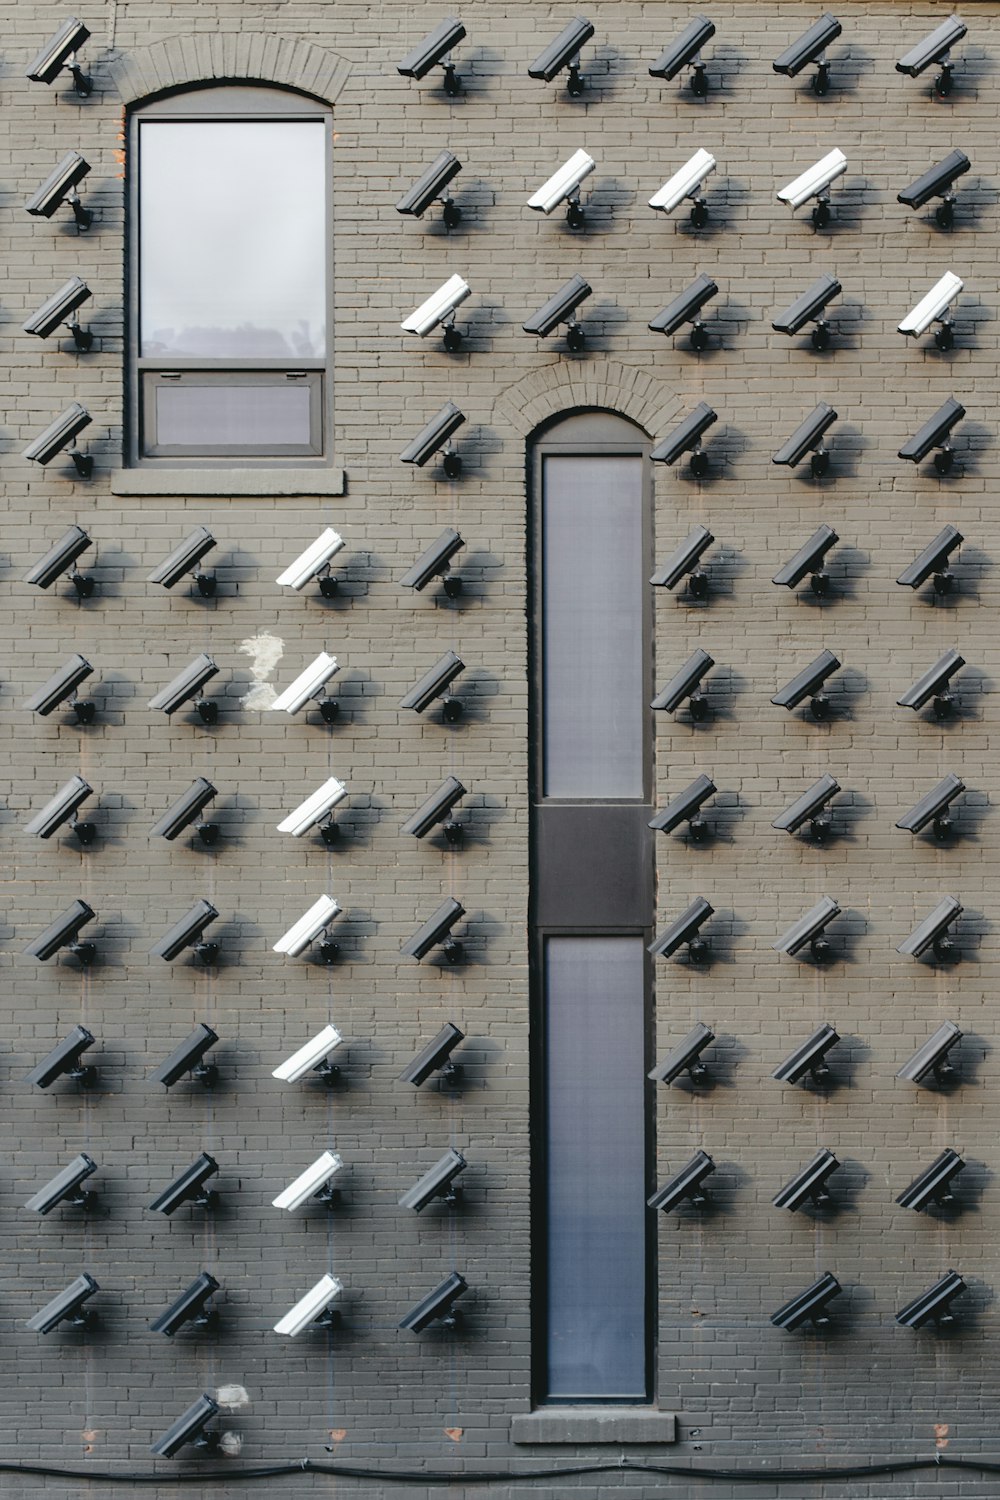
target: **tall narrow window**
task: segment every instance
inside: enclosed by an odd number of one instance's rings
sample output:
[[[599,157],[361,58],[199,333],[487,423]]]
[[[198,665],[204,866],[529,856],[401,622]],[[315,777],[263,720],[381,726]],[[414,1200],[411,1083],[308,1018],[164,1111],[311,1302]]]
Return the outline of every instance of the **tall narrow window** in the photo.
[[[131,459],[283,459],[322,458],[326,450],[329,392],[326,376],[330,275],[329,170],[330,110],[300,96],[276,89],[231,87],[192,91],[152,103],[132,113],[130,134],[131,330]]]
[[[651,682],[649,597],[650,547],[648,447],[637,428],[607,413],[572,416],[550,428],[536,444],[533,471],[532,621],[533,695],[532,895],[535,1197],[533,1207],[534,1388],[539,1403],[644,1402],[651,1398],[653,1243],[645,1206],[651,1149],[648,1053],[650,970],[645,946],[653,917],[652,850],[648,824],[652,765],[648,705]]]

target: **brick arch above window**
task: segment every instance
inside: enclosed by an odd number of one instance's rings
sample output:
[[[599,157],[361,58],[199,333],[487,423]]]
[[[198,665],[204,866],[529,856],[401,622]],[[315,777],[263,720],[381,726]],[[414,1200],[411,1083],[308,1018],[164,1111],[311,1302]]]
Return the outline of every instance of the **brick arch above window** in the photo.
[[[598,408],[619,413],[635,422],[654,438],[662,433],[681,408],[682,401],[671,387],[646,370],[605,359],[589,359],[576,363],[562,361],[519,380],[500,394],[496,404],[497,414],[505,416],[515,430],[525,437],[557,415],[568,415],[575,409]]]
[[[169,90],[223,82],[276,84],[300,91],[326,103],[334,103],[344,88],[351,68],[346,59],[310,42],[276,34],[241,31],[216,33],[181,33],[144,47],[131,49],[111,61],[109,69],[124,103],[131,104]]]

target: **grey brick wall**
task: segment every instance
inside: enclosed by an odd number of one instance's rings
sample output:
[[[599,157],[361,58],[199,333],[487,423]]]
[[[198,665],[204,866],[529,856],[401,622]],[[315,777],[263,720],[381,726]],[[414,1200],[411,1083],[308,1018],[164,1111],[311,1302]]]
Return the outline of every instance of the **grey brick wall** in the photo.
[[[115,3],[88,12],[93,97],[24,82],[23,65],[64,16],[62,7],[24,1],[5,34],[0,335],[8,392],[1,436],[8,507],[0,565],[0,609],[8,641],[0,687],[4,1102],[10,1151],[1,1191],[4,1459],[148,1472],[148,1443],[203,1389],[243,1385],[250,1401],[223,1424],[244,1435],[243,1463],[325,1456],[390,1468],[517,1469],[578,1457],[613,1462],[605,1446],[515,1447],[509,1423],[529,1411],[527,845],[525,440],[550,415],[591,404],[625,412],[657,439],[700,399],[717,407],[708,481],[665,469],[656,476],[656,552],[664,557],[697,521],[715,531],[709,602],[657,598],[657,675],[661,683],[698,644],[716,656],[710,722],[656,721],[659,800],[706,771],[719,786],[710,845],[660,838],[660,916],[702,893],[716,908],[712,967],[657,965],[658,1050],[700,1018],[716,1030],[719,1085],[701,1096],[660,1090],[657,1129],[661,1179],[700,1146],[719,1161],[713,1214],[669,1216],[659,1225],[658,1405],[679,1415],[677,1446],[627,1451],[663,1461],[779,1467],[993,1453],[997,1263],[996,943],[1000,890],[994,840],[997,641],[997,5],[967,4],[955,94],[944,103],[892,69],[896,55],[948,13],[947,6],[843,3],[828,97],[772,74],[770,59],[815,16],[801,3],[714,6],[707,100],[649,78],[648,66],[688,14],[630,0],[594,0],[583,99],[527,78],[526,66],[573,8],[468,0],[460,98],[397,76],[394,61],[442,16],[434,4]],[[182,82],[247,76],[311,89],[335,104],[336,433],[343,497],[141,497],[112,493],[122,439],[123,105]],[[255,638],[280,639],[279,687],[324,648],[340,656],[341,720],[331,728],[245,709]],[[92,482],[20,459],[28,440],[73,397],[91,409]],[[28,218],[22,203],[67,148],[87,155],[93,230]],[[92,354],[21,335],[23,317],[74,271],[89,280]],[[99,962],[90,970],[23,958],[23,944],[78,895],[95,906]],[[95,663],[96,725],[26,715],[25,696],[73,650]],[[395,199],[443,146],[461,157],[459,230],[398,217]],[[149,826],[197,774],[215,781],[222,843],[213,851],[148,839]],[[28,816],[74,771],[94,783],[95,847],[23,837]],[[93,534],[94,597],[29,589],[22,574],[71,521]],[[583,235],[529,213],[526,197],[578,146],[596,156]],[[270,945],[323,890],[342,902],[341,959],[331,970],[277,957]],[[199,650],[218,660],[219,727],[151,714],[147,699]],[[903,186],[956,145],[972,157],[950,236],[895,201]],[[576,270],[593,282],[584,355],[522,334],[523,319]],[[718,156],[705,231],[651,213],[645,200],[700,145]],[[836,144],[850,158],[826,235],[776,202],[775,190]],[[843,281],[828,353],[773,333],[770,318],[822,270]],[[155,589],[144,576],[197,523],[216,533],[217,599]],[[95,1031],[98,1089],[31,1091],[22,1075],[77,1021]],[[462,354],[402,334],[401,318],[454,271],[470,280]],[[450,1018],[466,1030],[463,1089],[454,1098],[394,1082],[416,1048]],[[840,1211],[820,1221],[772,1209],[772,1193],[822,1145],[839,1155]],[[836,838],[821,850],[771,831],[771,818],[827,769],[841,781]],[[895,1194],[947,1144],[964,1154],[963,1214],[937,1219],[896,1208]],[[220,908],[218,969],[148,958],[151,942],[200,895]],[[840,1086],[823,1096],[775,1084],[770,1071],[822,1019],[838,1027]],[[646,330],[650,318],[700,270],[719,280],[705,355]],[[100,1214],[28,1215],[27,1195],[80,1149],[99,1160]],[[460,481],[397,463],[405,443],[447,398],[465,410]],[[950,355],[895,333],[901,317],[947,268],[966,278]],[[283,596],[273,577],[327,524],[343,532],[340,597]],[[962,1026],[962,1086],[935,1094],[894,1080],[904,1058],[945,1018]],[[156,1089],[145,1076],[198,1020],[218,1029],[219,1087]],[[777,934],[825,892],[840,899],[835,962],[822,972],[773,953]],[[965,654],[960,717],[942,725],[894,706],[901,691],[950,646]],[[952,477],[898,461],[897,447],[952,393],[968,407]],[[151,1336],[147,1324],[204,1267],[223,1282],[219,1336]],[[23,1321],[83,1268],[101,1282],[99,1334],[29,1334]],[[401,838],[401,821],[450,772],[467,784],[464,849]],[[967,781],[958,838],[945,847],[894,830],[895,819],[948,770]],[[947,521],[964,531],[957,594],[933,605],[894,578]],[[774,469],[769,455],[819,399],[837,406],[829,479]],[[400,960],[399,945],[447,893],[467,907],[465,966]],[[331,773],[349,783],[338,849],[276,834],[277,820]],[[344,1032],[339,1090],[280,1086],[270,1070],[329,1018]],[[412,1338],[397,1319],[455,1265],[473,1287],[461,1336]],[[945,892],[964,901],[959,966],[915,964],[894,947]],[[844,1283],[836,1333],[784,1335],[767,1321],[775,1307],[827,1268]],[[841,534],[824,603],[771,587],[772,573],[823,520]],[[465,657],[460,726],[396,709],[402,694],[447,647]],[[951,1266],[969,1281],[959,1329],[939,1337],[896,1327],[893,1312]],[[400,590],[395,580],[445,524],[463,531],[461,600]],[[396,1197],[450,1144],[470,1158],[462,1209],[404,1217]],[[271,1325],[329,1267],[346,1281],[336,1337],[279,1341]],[[327,1145],[345,1157],[342,1207],[282,1217],[269,1201]],[[773,708],[770,693],[826,646],[841,658],[829,724]],[[149,1199],[203,1149],[219,1159],[220,1214],[149,1215]],[[942,1473],[805,1488],[828,1495],[989,1495],[987,1478]],[[576,1495],[648,1496],[665,1485],[636,1475],[561,1481]],[[121,1487],[5,1476],[4,1493],[112,1494]],[[325,1482],[303,1477],[278,1492],[310,1494]],[[539,1485],[502,1482],[494,1492],[520,1498]],[[395,1493],[375,1480],[350,1493]]]

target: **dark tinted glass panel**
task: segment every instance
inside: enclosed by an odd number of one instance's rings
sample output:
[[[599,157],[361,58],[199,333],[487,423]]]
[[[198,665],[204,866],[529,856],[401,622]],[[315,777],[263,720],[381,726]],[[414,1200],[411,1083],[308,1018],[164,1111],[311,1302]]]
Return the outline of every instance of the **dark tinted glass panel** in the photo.
[[[546,1099],[545,1185],[547,1237],[547,1395],[550,1400],[647,1399],[645,1311],[646,1233],[644,1138],[644,947],[641,937],[549,937],[544,948],[545,1095]]]

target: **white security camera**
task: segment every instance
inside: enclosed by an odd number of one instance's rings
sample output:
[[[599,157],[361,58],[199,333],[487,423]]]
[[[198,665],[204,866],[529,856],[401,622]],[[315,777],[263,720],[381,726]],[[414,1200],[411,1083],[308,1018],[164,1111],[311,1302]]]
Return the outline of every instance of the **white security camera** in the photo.
[[[454,326],[455,313],[459,305],[470,295],[471,289],[461,276],[454,274],[399,325],[403,330],[424,337],[440,324],[444,327],[444,347],[450,351],[458,350],[462,342],[462,335]]]
[[[323,894],[273,946],[273,951],[297,958],[313,942],[336,917],[341,909],[337,901],[329,896]]]
[[[691,214],[691,222],[697,227],[703,227],[708,218],[708,211],[704,199],[695,197],[698,189],[707,177],[716,168],[716,158],[704,149],[700,149],[649,199],[649,207],[669,215],[686,197],[694,199]]]
[[[947,314],[947,309],[963,288],[964,284],[961,278],[951,272],[945,272],[930,290],[906,316],[897,327],[899,332],[912,337],[919,337],[935,322],[942,324],[935,334],[935,343],[940,350],[948,350],[954,346],[952,319]]]
[[[321,1201],[331,1206],[335,1191],[329,1185],[334,1175],[341,1169],[343,1162],[339,1154],[326,1151],[273,1200],[272,1206],[294,1213],[311,1199]]]
[[[562,202],[568,201],[567,222],[570,228],[576,229],[584,227],[585,214],[579,200],[580,183],[595,169],[596,161],[585,151],[581,149],[575,152],[542,187],[537,190],[528,200],[528,206],[547,215],[551,214]]]
[[[322,651],[314,660],[271,705],[272,711],[284,711],[293,716],[308,702],[319,695],[325,685],[339,669],[338,658]],[[323,699],[320,712],[328,704],[333,704],[334,700]],[[328,709],[322,716],[329,721],[333,716]]]
[[[347,787],[335,777],[330,777],[307,799],[277,825],[278,831],[300,837],[322,821],[347,794]]]
[[[342,1290],[342,1282],[330,1275],[324,1275],[288,1312],[273,1328],[276,1333],[294,1337],[310,1327],[330,1327],[335,1317],[329,1305]]]
[[[329,1056],[342,1041],[341,1035],[333,1025],[328,1024],[314,1037],[295,1052],[272,1072],[272,1076],[284,1082],[296,1082],[311,1071],[315,1071],[328,1080],[337,1073],[336,1067],[328,1062]]]
[[[845,154],[837,148],[835,148],[777,193],[777,198],[788,205],[793,212],[814,196],[817,200],[812,213],[813,226],[818,229],[826,227],[830,219],[829,190],[833,182],[846,172],[848,163]]]
[[[342,538],[333,528],[327,528],[295,561],[278,576],[276,583],[300,591],[313,579],[328,569],[332,558],[345,546]],[[326,579],[321,578],[321,592],[328,592],[322,587]]]

